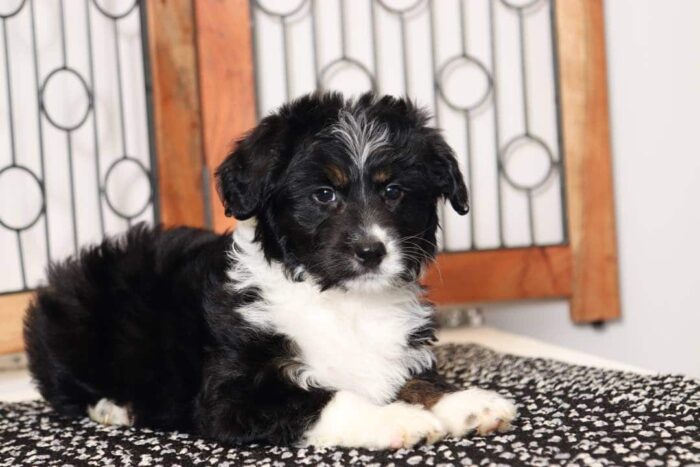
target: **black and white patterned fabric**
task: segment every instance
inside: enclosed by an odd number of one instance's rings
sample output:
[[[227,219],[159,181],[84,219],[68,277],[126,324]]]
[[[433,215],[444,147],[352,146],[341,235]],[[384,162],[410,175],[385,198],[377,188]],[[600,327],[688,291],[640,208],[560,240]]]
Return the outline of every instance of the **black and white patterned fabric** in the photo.
[[[474,345],[447,345],[436,348],[442,370],[451,381],[465,387],[473,385],[498,391],[514,399],[518,404],[520,414],[509,433],[484,437],[472,435],[462,439],[446,439],[436,444],[395,451],[374,451],[359,449],[322,449],[256,445],[241,447],[228,447],[183,434],[100,426],[87,419],[65,419],[55,413],[42,401],[0,404],[0,466],[29,465],[129,465],[137,466],[176,465],[261,465],[279,467],[290,465],[432,465],[640,465],[651,466],[700,464],[700,382],[685,377],[668,375],[650,376],[570,365],[550,360],[526,358],[502,354]]]

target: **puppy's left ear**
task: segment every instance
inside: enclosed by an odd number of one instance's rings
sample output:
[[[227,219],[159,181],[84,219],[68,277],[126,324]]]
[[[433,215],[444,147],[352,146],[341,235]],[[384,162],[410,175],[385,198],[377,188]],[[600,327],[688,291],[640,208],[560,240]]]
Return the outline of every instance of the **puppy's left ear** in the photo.
[[[431,131],[429,149],[430,152],[428,165],[431,178],[440,191],[440,195],[449,200],[454,210],[461,215],[467,214],[470,210],[468,193],[463,176],[460,170],[453,151],[441,135],[434,130]]]
[[[263,119],[256,128],[242,139],[238,141],[234,149],[217,169],[215,174],[218,194],[224,206],[226,215],[240,220],[244,220],[256,215],[267,200],[272,190],[273,180],[274,175],[277,171],[283,148],[283,143],[285,136],[285,126],[281,118],[275,114]]]

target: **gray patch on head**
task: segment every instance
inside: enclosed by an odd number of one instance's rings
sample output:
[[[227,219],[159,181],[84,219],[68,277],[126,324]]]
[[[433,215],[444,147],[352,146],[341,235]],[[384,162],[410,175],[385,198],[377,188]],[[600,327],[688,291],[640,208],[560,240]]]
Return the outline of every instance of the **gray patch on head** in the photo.
[[[334,126],[332,130],[332,134],[338,136],[355,160],[359,168],[362,168],[370,155],[380,149],[388,145],[389,141],[389,129],[384,125],[368,119],[365,113],[361,112],[356,114],[346,110],[341,110],[338,117],[338,121]]]

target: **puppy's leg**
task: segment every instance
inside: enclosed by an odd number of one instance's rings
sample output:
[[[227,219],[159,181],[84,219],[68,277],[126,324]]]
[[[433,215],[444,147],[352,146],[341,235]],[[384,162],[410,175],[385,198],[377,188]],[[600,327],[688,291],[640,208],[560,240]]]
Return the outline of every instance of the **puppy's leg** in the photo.
[[[416,405],[412,405],[401,401],[382,406],[376,405],[353,393],[340,390],[324,408],[316,424],[305,433],[304,440],[307,444],[318,446],[330,446],[359,447],[379,449],[410,447],[423,440],[432,443],[442,438],[446,433],[439,419],[430,412]]]
[[[197,400],[195,417],[199,433],[226,443],[238,444],[259,441],[277,444],[303,443],[307,445],[379,448],[383,449],[410,446],[424,439],[430,442],[441,438],[445,433],[442,423],[434,414],[419,406],[401,402],[380,406],[350,392],[334,392],[312,387],[301,388],[277,362],[273,359],[265,366],[253,368],[251,372],[232,371],[226,360],[212,361],[208,369],[207,381]]]
[[[399,400],[422,405],[431,411],[443,424],[448,432],[454,436],[463,436],[469,432],[475,430],[482,435],[497,431],[506,431],[517,414],[517,409],[513,402],[495,392],[476,388],[459,390],[448,384],[435,371],[429,371],[407,382],[398,395]]]

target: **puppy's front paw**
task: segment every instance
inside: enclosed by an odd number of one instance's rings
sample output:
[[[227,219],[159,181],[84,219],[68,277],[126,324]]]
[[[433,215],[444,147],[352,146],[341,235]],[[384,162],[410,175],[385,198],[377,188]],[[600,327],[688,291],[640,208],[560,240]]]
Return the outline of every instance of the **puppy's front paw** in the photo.
[[[396,402],[383,406],[372,404],[353,394],[341,392],[325,408],[316,424],[305,435],[305,444],[319,446],[363,447],[373,449],[395,449],[412,446],[423,440],[431,444],[445,436],[446,431],[438,417],[422,407],[401,402]]]
[[[460,437],[475,429],[481,436],[496,431],[502,432],[510,429],[510,424],[517,414],[516,406],[509,400],[495,392],[476,388],[469,389],[445,395],[432,407],[432,411],[442,422],[451,435]]]
[[[410,447],[423,440],[431,444],[443,438],[446,433],[444,426],[434,414],[418,406],[397,402],[382,408],[382,412],[379,416],[378,427],[382,432],[378,438],[379,443],[378,448],[390,448],[394,449]]]

